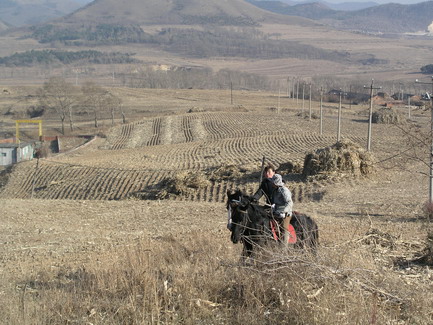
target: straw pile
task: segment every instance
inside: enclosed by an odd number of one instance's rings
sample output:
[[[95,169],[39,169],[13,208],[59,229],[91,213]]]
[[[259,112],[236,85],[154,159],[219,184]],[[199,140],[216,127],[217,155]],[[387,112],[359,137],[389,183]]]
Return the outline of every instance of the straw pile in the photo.
[[[167,194],[184,195],[188,194],[195,190],[203,188],[209,185],[209,182],[206,176],[199,172],[183,171],[174,175],[174,177],[168,179],[164,182],[165,188],[163,191]],[[168,196],[162,193],[158,196]]]
[[[373,170],[373,158],[371,154],[356,144],[347,140],[343,140],[329,147],[319,149],[314,152],[307,154],[304,161],[303,175],[307,176],[321,174],[333,173],[337,172],[344,173],[348,173],[356,175],[363,175],[371,173]]]
[[[372,121],[373,123],[384,124],[400,124],[404,122],[404,118],[403,118],[402,114],[391,108],[385,107],[384,107],[379,110],[375,112],[373,112],[372,117]]]

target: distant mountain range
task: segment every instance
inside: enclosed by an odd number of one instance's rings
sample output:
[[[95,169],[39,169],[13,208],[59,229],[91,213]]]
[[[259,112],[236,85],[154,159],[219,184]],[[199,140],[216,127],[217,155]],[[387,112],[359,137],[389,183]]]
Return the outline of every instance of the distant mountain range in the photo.
[[[25,25],[29,25],[36,24],[47,21],[51,19],[61,17],[74,11],[81,7],[84,4],[77,2],[81,0],[0,0],[0,20],[5,23],[11,26],[18,27]]]
[[[95,0],[79,10],[64,18],[68,23],[85,22],[127,24],[188,24],[243,25],[256,25],[266,21],[290,23],[301,23],[306,20],[297,18],[289,17],[261,9],[243,0],[218,1],[214,0],[130,0],[123,1],[114,0]]]
[[[0,32],[5,30],[9,28],[9,26],[1,20],[0,21]]]
[[[433,20],[433,1],[422,2],[417,4],[407,5],[392,3],[370,7],[364,9],[351,11],[335,10],[329,7],[326,3],[316,2],[312,2],[301,4],[289,5],[280,1],[247,0],[248,2],[266,10],[287,15],[304,17],[324,23],[340,29],[379,33],[395,33],[414,32],[426,30]]]
[[[253,0],[234,0],[226,1],[204,0],[131,0],[123,1],[111,0],[0,0],[0,32],[10,27],[19,27],[25,25],[35,25],[58,18],[64,17],[63,21],[70,23],[78,22],[99,23],[134,24],[184,24],[247,25],[257,25],[268,21],[295,24],[314,24],[298,17],[310,19],[339,29],[378,33],[393,33],[414,32],[426,30],[433,20],[433,1],[429,1],[411,5],[404,5],[392,3],[379,5],[375,2],[347,2],[336,4],[325,1],[305,2],[286,0],[277,1]]]
[[[321,0],[300,1],[286,0],[281,0],[282,3],[292,6],[297,5],[303,5],[316,2],[324,5],[330,9],[346,11],[359,10],[379,5],[379,3],[371,1],[367,2],[349,2],[333,3]],[[275,0],[261,0],[264,1],[271,2]]]

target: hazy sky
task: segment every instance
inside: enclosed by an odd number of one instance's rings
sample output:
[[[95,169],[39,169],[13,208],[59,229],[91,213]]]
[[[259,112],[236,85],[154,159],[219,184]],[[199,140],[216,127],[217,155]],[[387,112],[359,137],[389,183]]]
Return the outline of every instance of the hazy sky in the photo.
[[[382,4],[387,3],[392,3],[409,4],[413,4],[422,2],[426,2],[425,1],[419,0],[392,0],[394,1],[388,0],[356,0],[352,1],[348,0],[325,0],[326,2],[333,3],[353,2],[374,2]]]

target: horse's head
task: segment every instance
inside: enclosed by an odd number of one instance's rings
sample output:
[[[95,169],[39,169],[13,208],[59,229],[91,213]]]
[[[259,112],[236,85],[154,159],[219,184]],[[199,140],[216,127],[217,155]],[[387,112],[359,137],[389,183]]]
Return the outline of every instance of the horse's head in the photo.
[[[248,211],[247,211],[250,204],[250,200],[248,196],[244,195],[240,190],[233,192],[227,191],[227,196],[228,198],[227,203],[227,207],[229,215],[229,220],[231,233],[231,239],[233,243],[238,243],[241,239],[247,227],[248,217],[247,215]]]

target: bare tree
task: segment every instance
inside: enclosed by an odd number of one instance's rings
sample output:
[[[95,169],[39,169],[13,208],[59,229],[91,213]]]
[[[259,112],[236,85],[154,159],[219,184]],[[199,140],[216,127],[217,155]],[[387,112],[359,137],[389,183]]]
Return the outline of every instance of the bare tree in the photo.
[[[104,97],[106,96],[107,91],[101,87],[97,85],[92,81],[86,81],[81,88],[83,95],[82,101],[82,105],[89,110],[93,112],[94,120],[94,127],[97,128],[99,127],[98,117],[98,113],[102,110],[103,106]]]
[[[120,104],[120,99],[112,94],[107,90],[97,85],[91,81],[87,81],[82,87],[83,99],[82,99],[84,107],[85,107],[92,111],[94,116],[94,124],[95,128],[99,128],[98,116],[106,110],[109,110],[111,114],[112,124],[113,126],[114,122],[114,116],[115,110]]]
[[[65,134],[64,124],[66,117],[69,117],[70,129],[72,132],[74,127],[73,125],[72,110],[78,99],[76,89],[73,85],[65,81],[65,79],[61,77],[53,77],[43,84],[42,88],[39,89],[38,94],[40,104],[50,109],[54,109],[59,116],[61,123],[61,130],[62,134]]]

